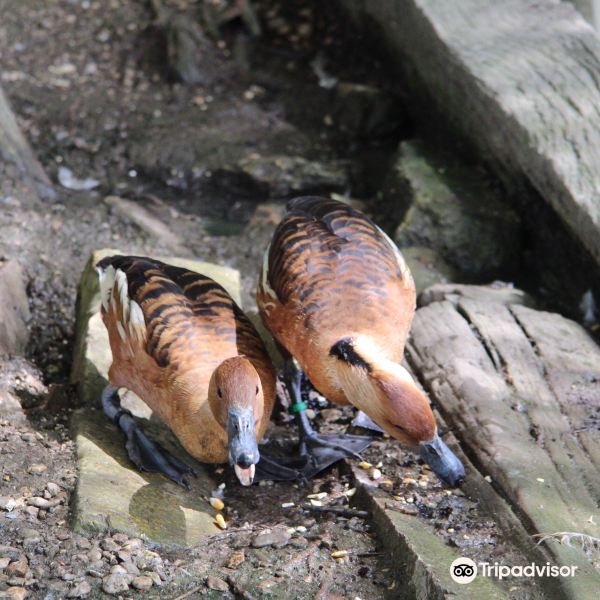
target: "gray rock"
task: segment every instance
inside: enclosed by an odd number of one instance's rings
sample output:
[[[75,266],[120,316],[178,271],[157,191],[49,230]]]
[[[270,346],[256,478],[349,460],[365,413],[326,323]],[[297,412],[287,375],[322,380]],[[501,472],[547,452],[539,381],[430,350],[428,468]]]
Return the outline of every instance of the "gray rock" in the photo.
[[[24,557],[16,561],[12,562],[6,567],[5,572],[7,576],[25,577],[29,569],[27,559]]]
[[[0,356],[11,354],[21,354],[25,349],[29,335],[27,325],[30,318],[30,314],[26,290],[24,275],[20,266],[16,260],[12,259],[5,262],[0,262]]]
[[[116,595],[129,589],[129,577],[127,574],[117,573],[113,573],[103,578],[102,583],[102,588],[105,593],[113,595]]]
[[[39,533],[35,529],[27,528],[23,528],[21,531],[22,542],[24,546],[28,546],[37,544],[41,541],[41,537]]]
[[[6,545],[0,545],[0,557],[7,557],[13,560],[18,560],[22,554],[21,550],[12,546]]]
[[[14,498],[7,496],[0,496],[0,510],[4,510],[4,511],[8,512],[12,511],[15,507],[16,506],[16,502]]]
[[[285,196],[295,193],[301,193],[333,191],[344,191],[348,186],[348,171],[346,163],[342,161],[322,162],[309,160],[300,156],[272,155],[263,156],[257,153],[253,153],[240,160],[238,165],[242,172],[249,176],[257,183],[268,188],[273,196]]]
[[[436,251],[453,266],[470,278],[485,279],[505,275],[515,270],[519,259],[521,240],[520,220],[516,212],[502,201],[474,168],[419,142],[403,142],[400,147],[398,157],[384,188],[384,207],[399,214],[405,213],[402,221],[395,233],[394,237],[399,246],[425,246]]]
[[[151,577],[145,575],[141,575],[134,578],[132,582],[132,586],[137,590],[146,591],[152,588],[153,580]]]
[[[10,586],[4,593],[4,597],[8,600],[23,600],[28,596],[28,591],[24,588],[20,586]]]
[[[111,552],[116,552],[120,549],[119,545],[112,539],[110,538],[106,538],[101,541],[100,546],[103,550]]]
[[[134,563],[130,562],[125,562],[121,563],[121,565],[126,571],[128,573],[133,575],[137,575],[141,574],[139,569]]]

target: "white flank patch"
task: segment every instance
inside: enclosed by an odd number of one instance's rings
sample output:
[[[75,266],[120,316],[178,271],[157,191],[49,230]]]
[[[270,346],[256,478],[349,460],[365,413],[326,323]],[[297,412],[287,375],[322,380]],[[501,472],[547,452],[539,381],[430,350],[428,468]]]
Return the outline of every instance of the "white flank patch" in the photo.
[[[130,305],[130,309],[129,326],[131,332],[141,341],[143,337],[145,330],[145,321],[143,312],[139,304],[131,299]]]
[[[124,328],[121,322],[116,320],[116,324],[119,335],[123,341],[127,341],[127,336]]]
[[[100,291],[102,305],[106,312],[108,309],[115,278],[115,268],[110,264],[106,269],[96,268],[99,275]]]
[[[408,281],[412,281],[412,276],[403,256],[397,246],[392,240],[380,227],[376,226],[379,231],[383,236],[393,250],[400,268],[403,280]]]
[[[128,294],[128,286],[127,279],[125,274],[122,270],[118,269],[115,276],[117,292],[123,315],[123,322],[126,323],[129,321],[130,308],[129,303],[130,305]]]
[[[264,255],[261,276],[261,288],[264,293],[270,296],[275,299],[277,299],[277,295],[270,285],[268,276],[269,272],[268,261],[270,249],[270,245],[269,244]]]

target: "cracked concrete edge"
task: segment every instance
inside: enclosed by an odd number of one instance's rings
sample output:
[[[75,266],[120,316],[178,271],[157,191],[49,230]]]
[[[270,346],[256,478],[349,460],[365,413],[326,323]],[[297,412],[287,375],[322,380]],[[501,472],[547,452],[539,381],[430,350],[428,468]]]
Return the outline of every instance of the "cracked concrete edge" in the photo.
[[[389,553],[389,560],[393,564],[397,574],[397,580],[403,581],[402,597],[412,600],[447,600],[457,598],[464,600],[504,600],[508,598],[502,590],[494,585],[490,579],[479,577],[468,585],[457,584],[451,578],[449,569],[452,562],[461,555],[449,547],[416,517],[387,509],[384,498],[377,497],[373,494],[362,470],[353,466],[352,470],[357,484],[357,501],[368,508],[372,513],[372,522],[379,539]]]

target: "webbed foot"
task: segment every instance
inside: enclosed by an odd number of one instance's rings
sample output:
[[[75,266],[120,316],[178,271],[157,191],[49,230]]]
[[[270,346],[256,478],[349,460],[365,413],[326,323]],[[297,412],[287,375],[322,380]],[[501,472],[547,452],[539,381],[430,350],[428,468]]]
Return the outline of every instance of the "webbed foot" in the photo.
[[[111,386],[107,386],[102,393],[102,404],[104,412],[111,421],[118,426],[127,437],[126,448],[129,457],[139,470],[149,472],[159,472],[176,483],[189,489],[189,484],[186,478],[191,475],[196,477],[196,471],[171,454],[159,444],[148,437],[137,423],[130,412],[121,406],[117,390]]]

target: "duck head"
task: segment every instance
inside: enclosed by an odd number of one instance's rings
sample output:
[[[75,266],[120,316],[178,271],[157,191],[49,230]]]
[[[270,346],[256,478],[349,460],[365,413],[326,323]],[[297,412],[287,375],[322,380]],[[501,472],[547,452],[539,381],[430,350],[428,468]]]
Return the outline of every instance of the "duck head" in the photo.
[[[252,484],[255,472],[255,466],[260,457],[257,441],[256,429],[263,416],[263,392],[259,374],[247,358],[239,356],[224,361],[215,370],[211,379],[209,390],[209,402],[215,418],[227,433],[229,462],[234,468],[237,477],[242,485],[247,486]]]
[[[465,472],[463,464],[439,437],[434,416],[427,398],[415,383],[409,373],[400,365],[385,358],[380,350],[372,340],[364,336],[342,338],[331,347],[330,355],[337,359],[335,365],[335,374],[349,400],[364,412],[389,434],[403,444],[418,450],[421,456],[444,483],[454,488],[464,480]]]

